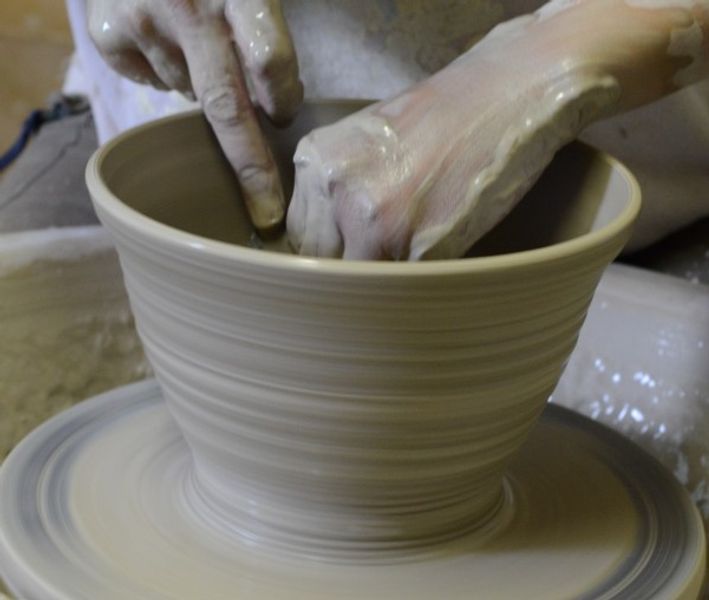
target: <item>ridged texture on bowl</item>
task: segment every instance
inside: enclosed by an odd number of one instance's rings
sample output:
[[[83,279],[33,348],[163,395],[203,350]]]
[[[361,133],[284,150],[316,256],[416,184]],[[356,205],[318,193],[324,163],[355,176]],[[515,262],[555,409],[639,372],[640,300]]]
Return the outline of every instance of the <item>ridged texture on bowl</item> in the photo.
[[[498,270],[461,269],[453,273],[417,275],[404,264],[399,275],[323,273],[289,260],[281,267],[267,268],[145,238],[101,210],[101,217],[114,233],[139,331],[173,413],[193,450],[196,468],[192,497],[200,513],[223,530],[234,530],[249,538],[316,554],[347,554],[419,547],[464,532],[488,517],[501,500],[501,480],[506,462],[521,444],[544,405],[573,346],[601,271],[620,249],[624,233],[575,256]]]
[[[505,521],[504,468],[538,417],[570,353],[601,273],[625,243],[639,206],[637,185],[620,165],[580,145],[560,154],[526,201],[526,208],[497,229],[502,248],[537,248],[498,256],[413,264],[352,263],[302,258],[244,248],[251,228],[237,209],[235,182],[200,114],[172,118],[131,132],[100,150],[89,164],[87,179],[98,213],[116,241],[138,329],[169,406],[193,451],[195,467],[185,489],[190,511],[221,535],[235,535],[276,548],[329,558],[382,556],[416,551],[475,528],[489,532]],[[299,136],[316,125],[331,122],[358,107],[347,103],[309,103],[285,132],[267,131],[284,172]]]

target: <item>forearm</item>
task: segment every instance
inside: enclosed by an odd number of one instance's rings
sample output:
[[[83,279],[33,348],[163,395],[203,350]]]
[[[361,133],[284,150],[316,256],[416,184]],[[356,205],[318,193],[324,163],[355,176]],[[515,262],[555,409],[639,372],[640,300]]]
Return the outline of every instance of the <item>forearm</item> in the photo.
[[[559,65],[566,65],[569,69],[594,73],[613,77],[620,87],[619,101],[615,109],[619,112],[652,102],[682,87],[689,85],[709,76],[709,0],[580,0],[571,5],[554,0],[536,14],[534,20],[528,23],[528,55],[533,61],[535,54],[554,56]]]
[[[522,16],[502,24],[456,61],[418,87],[417,100],[429,95],[432,104],[459,104],[467,98],[472,105],[478,104],[479,96],[506,96],[511,104],[518,96],[533,96],[539,102],[550,102],[549,93],[564,92],[563,102],[573,100],[574,90],[604,80],[604,85],[616,84],[618,92],[609,104],[590,116],[591,120],[604,115],[622,112],[653,101],[709,76],[709,0],[552,0],[534,14]],[[395,121],[417,120],[421,116],[402,109]]]

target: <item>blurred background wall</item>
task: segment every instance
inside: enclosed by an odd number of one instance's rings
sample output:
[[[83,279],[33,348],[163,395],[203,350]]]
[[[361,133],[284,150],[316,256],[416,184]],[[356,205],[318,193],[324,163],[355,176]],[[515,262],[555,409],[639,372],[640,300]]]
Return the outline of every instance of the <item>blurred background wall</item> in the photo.
[[[0,153],[13,141],[23,120],[33,108],[43,107],[49,94],[60,89],[72,49],[72,42],[63,0],[0,0]]]

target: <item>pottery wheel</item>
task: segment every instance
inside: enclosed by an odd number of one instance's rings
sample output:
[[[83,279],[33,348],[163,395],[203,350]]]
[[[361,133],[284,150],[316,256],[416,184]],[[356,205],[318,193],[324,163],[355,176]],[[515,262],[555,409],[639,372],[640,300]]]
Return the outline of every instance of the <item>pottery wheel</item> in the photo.
[[[103,599],[240,598],[299,599],[328,598],[487,598],[693,598],[697,595],[704,569],[704,539],[699,517],[686,493],[656,461],[613,431],[551,404],[507,473],[507,500],[485,527],[419,555],[392,560],[343,564],[290,556],[279,556],[246,540],[231,538],[193,510],[191,453],[163,403],[157,383],[149,381],[112,391],[83,403],[42,425],[13,452],[0,471],[0,568],[9,586],[22,598]]]

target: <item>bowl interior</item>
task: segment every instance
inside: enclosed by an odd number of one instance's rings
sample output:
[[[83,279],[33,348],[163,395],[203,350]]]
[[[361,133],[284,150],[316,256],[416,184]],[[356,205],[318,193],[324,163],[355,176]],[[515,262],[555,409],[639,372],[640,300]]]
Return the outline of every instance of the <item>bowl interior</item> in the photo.
[[[208,125],[199,111],[166,119],[132,131],[129,136],[122,136],[105,155],[101,168],[102,177],[109,190],[125,204],[145,216],[166,225],[201,237],[244,246],[264,246],[271,250],[291,252],[283,237],[264,243],[256,237],[240,197],[239,186]],[[576,141],[561,150],[533,188],[507,217],[471,249],[468,256],[489,256],[534,249],[566,241],[608,225],[626,209],[631,195],[630,182],[623,170],[615,161]],[[306,103],[296,119],[287,129],[277,129],[264,122],[263,126],[279,166],[287,198],[292,190],[294,177],[292,159],[298,140],[313,128],[331,123],[363,107],[366,103],[355,101]]]

